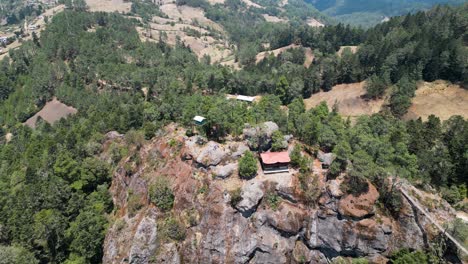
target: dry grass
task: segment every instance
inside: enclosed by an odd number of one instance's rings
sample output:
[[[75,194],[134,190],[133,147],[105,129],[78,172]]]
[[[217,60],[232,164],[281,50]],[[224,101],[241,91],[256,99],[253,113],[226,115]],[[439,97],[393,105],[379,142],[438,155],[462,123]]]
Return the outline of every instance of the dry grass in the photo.
[[[384,104],[384,100],[365,100],[361,97],[366,93],[364,86],[364,81],[359,83],[335,85],[332,90],[328,92],[321,92],[314,94],[309,98],[304,100],[307,109],[314,107],[324,101],[327,103],[330,108],[337,102],[339,113],[344,116],[357,117],[361,115],[368,115],[379,112]]]
[[[86,0],[86,2],[89,7],[89,11],[94,12],[120,12],[126,13],[130,12],[131,6],[131,2],[125,2],[122,0]]]
[[[414,119],[420,117],[424,120],[427,120],[428,116],[432,114],[436,115],[442,120],[447,120],[453,115],[460,115],[468,119],[468,90],[464,89],[458,85],[452,84],[446,81],[439,80],[434,82],[422,82],[418,85],[418,89],[415,96],[412,101],[413,103],[408,112],[404,117],[405,120]]]
[[[66,105],[62,103],[55,98],[51,101],[47,102],[45,106],[37,113],[26,121],[24,124],[32,128],[36,127],[36,122],[39,116],[40,117],[50,124],[52,124],[61,119],[66,117],[71,114],[77,114],[77,109]]]
[[[309,18],[309,20],[308,18],[306,22],[309,26],[314,27],[324,27],[324,24],[317,20],[313,18]]]

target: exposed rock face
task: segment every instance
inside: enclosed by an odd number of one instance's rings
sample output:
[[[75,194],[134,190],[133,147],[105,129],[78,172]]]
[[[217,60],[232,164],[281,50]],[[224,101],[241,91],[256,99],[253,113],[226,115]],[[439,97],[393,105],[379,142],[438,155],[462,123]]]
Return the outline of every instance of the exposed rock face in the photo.
[[[130,158],[124,158],[114,174],[111,192],[116,209],[113,217],[117,220],[110,226],[106,236],[103,263],[281,263],[327,263],[331,259],[339,257],[366,257],[374,263],[385,263],[387,257],[400,248],[422,249],[430,235],[424,217],[415,212],[410,204],[405,199],[398,219],[390,217],[375,206],[378,196],[376,188],[369,184],[369,192],[357,197],[343,194],[339,188],[340,180],[323,182],[323,190],[318,205],[305,204],[296,192],[299,182],[296,175],[260,175],[250,181],[241,181],[236,174],[236,153],[246,147],[245,142],[237,142],[196,144],[193,138],[186,138],[184,131],[168,128],[164,135],[146,144],[134,154],[139,156],[142,162],[139,166],[132,163]],[[174,207],[171,212],[163,212],[147,201],[149,186],[160,174],[169,178],[175,198]],[[178,241],[168,238],[158,224],[171,215],[182,223],[185,230],[185,239]],[[240,187],[241,201],[233,208],[230,203],[230,192]],[[128,213],[131,209],[130,198],[135,195],[141,198],[141,207],[133,214]],[[280,201],[275,211],[270,207],[266,194],[275,193]],[[452,217],[450,210],[444,210],[440,215],[445,219]],[[431,213],[439,215],[440,209],[433,208]],[[167,144],[171,139],[175,139],[178,144]],[[185,159],[190,154],[193,159]]]
[[[241,195],[242,199],[236,206],[236,207],[243,215],[248,216],[254,212],[259,204],[260,201],[263,197],[264,193],[262,189],[263,187],[260,182],[256,181],[252,181],[243,187]]]
[[[156,249],[157,245],[156,241],[157,237],[157,233],[156,214],[155,210],[151,210],[139,223],[135,234],[132,240],[132,244],[130,248],[129,259],[129,263],[148,263],[150,258],[154,253]]]

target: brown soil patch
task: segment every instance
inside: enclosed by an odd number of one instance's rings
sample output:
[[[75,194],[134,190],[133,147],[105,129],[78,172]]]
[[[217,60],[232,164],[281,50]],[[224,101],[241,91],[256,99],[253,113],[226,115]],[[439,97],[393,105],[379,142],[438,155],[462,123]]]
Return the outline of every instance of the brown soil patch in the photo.
[[[384,103],[384,100],[365,100],[361,97],[366,93],[364,86],[365,81],[359,83],[335,85],[332,90],[328,92],[321,92],[314,94],[309,98],[304,100],[307,110],[318,105],[324,100],[330,108],[337,102],[338,107],[338,111],[341,115],[346,116],[355,117],[363,115],[370,115],[374,113],[378,113],[381,109]]]
[[[460,115],[468,119],[468,90],[464,89],[458,85],[452,84],[446,81],[439,80],[431,83],[425,82],[421,82],[418,87],[416,94],[412,101],[413,103],[404,117],[405,120],[415,119],[420,117],[424,120],[427,120],[428,116],[432,114],[436,115],[442,120],[447,120],[453,115]]]
[[[45,106],[37,113],[26,121],[24,124],[32,128],[35,128],[38,117],[40,117],[50,124],[54,123],[62,118],[66,118],[69,114],[76,114],[78,111],[74,108],[66,105],[62,103],[55,98],[51,101],[47,102]]]
[[[131,8],[131,2],[124,2],[124,0],[86,0],[86,2],[89,7],[89,11],[94,12],[121,12],[126,13],[130,12]]]

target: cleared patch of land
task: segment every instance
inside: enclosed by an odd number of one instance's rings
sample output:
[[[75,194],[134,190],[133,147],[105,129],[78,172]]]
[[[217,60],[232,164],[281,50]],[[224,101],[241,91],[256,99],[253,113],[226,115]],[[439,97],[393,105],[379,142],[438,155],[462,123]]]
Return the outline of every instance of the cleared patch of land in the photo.
[[[285,23],[289,20],[282,18],[280,18],[276,16],[272,16],[267,14],[263,14],[263,16],[267,22],[278,23]]]
[[[47,102],[45,106],[37,113],[26,121],[24,124],[32,128],[35,128],[38,117],[40,117],[51,125],[62,118],[66,118],[69,114],[77,114],[78,110],[70,106],[65,105],[55,98],[51,101]]]
[[[310,26],[313,27],[324,27],[324,24],[314,18],[311,18],[307,19],[306,23]]]
[[[307,109],[315,107],[323,101],[325,101],[330,108],[336,103],[338,107],[338,111],[342,116],[357,117],[363,115],[368,115],[379,112],[384,104],[384,100],[366,100],[362,97],[366,92],[364,85],[364,81],[359,83],[335,85],[332,90],[328,92],[321,92],[314,94],[309,98],[304,100]]]
[[[121,12],[126,13],[130,12],[131,6],[131,2],[127,2],[123,0],[86,0],[86,2],[89,7],[89,11],[94,12]]]
[[[442,120],[447,120],[453,115],[460,115],[468,119],[468,90],[464,89],[458,85],[452,84],[450,82],[438,80],[434,82],[421,82],[418,86],[415,96],[412,101],[412,105],[409,109],[407,114],[403,118],[407,120],[420,117],[424,120],[427,120],[428,116],[432,114],[436,115]]]

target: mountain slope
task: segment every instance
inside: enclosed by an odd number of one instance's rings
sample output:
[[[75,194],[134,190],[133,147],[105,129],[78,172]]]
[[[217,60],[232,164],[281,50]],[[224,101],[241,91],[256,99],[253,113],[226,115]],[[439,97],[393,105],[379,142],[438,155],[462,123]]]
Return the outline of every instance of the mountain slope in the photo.
[[[428,9],[437,4],[461,4],[467,1],[462,0],[383,0],[377,0],[373,1],[363,0],[305,0],[310,2],[318,9],[324,13],[335,18],[339,21],[352,24],[365,26],[367,27],[380,22],[386,18],[392,16],[401,15],[410,12],[421,10]]]

